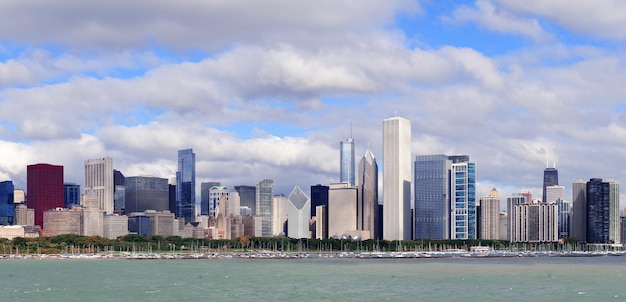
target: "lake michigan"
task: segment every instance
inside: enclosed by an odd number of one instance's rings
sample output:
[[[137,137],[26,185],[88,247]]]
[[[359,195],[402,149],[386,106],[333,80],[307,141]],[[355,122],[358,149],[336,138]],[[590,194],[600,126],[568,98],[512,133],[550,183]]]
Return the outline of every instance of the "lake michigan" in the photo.
[[[280,301],[622,301],[626,300],[626,256],[604,256],[596,257],[451,258],[413,259],[222,259],[196,260],[0,260],[0,300],[5,301]]]

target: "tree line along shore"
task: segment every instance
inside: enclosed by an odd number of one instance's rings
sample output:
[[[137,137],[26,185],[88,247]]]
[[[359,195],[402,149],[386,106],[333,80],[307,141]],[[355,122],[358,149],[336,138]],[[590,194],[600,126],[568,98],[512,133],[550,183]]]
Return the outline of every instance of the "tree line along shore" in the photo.
[[[278,252],[356,252],[379,251],[384,252],[429,251],[463,250],[470,251],[471,247],[482,246],[493,250],[510,251],[592,251],[599,250],[598,246],[579,243],[574,240],[566,240],[560,243],[514,243],[504,240],[426,240],[404,241],[332,239],[298,239],[283,237],[259,237],[243,236],[230,240],[217,240],[186,238],[175,236],[164,237],[160,236],[147,236],[131,234],[113,240],[97,236],[63,235],[48,237],[29,238],[19,237],[11,239],[0,239],[0,253],[5,255],[14,254],[66,254],[128,252],[175,253],[239,252],[260,250]]]

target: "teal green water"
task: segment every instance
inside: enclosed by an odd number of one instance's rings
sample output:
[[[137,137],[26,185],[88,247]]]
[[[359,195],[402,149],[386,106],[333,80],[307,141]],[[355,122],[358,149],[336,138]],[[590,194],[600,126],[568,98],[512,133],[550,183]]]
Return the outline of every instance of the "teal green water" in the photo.
[[[626,300],[626,257],[608,257],[566,258],[544,257],[535,258],[439,259],[309,259],[157,260],[0,260],[0,301],[255,301],[622,301]]]

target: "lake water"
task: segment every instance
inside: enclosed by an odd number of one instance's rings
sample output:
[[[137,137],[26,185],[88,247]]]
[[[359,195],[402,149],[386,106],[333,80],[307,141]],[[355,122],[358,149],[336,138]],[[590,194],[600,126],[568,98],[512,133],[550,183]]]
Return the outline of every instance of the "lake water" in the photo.
[[[626,256],[605,256],[601,257],[567,258],[563,257],[511,258],[381,259],[232,259],[188,260],[0,260],[0,301],[266,301],[622,301],[626,300]]]

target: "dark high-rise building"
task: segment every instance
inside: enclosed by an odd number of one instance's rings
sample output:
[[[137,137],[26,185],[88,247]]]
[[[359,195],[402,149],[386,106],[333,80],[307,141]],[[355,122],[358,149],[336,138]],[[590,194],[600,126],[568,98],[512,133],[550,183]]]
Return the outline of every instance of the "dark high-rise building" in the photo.
[[[240,207],[247,207],[251,209],[251,215],[256,215],[256,186],[241,185],[239,186],[234,186],[235,191],[239,192],[240,202]]]
[[[118,213],[124,213],[125,205],[125,178],[123,174],[118,170],[114,170],[114,211]]]
[[[315,208],[318,206],[322,205],[328,207],[328,196],[329,186],[326,186],[319,184],[310,187],[311,193],[311,217],[316,216],[316,212]]]
[[[164,178],[150,177],[126,177],[125,181],[126,185],[125,196],[126,204],[125,213],[138,212],[143,212],[147,210],[165,211],[169,209],[169,189],[168,180]]]
[[[15,218],[14,195],[14,187],[12,181],[6,181],[0,182],[0,225],[11,225],[15,224]]]
[[[65,183],[64,186],[64,208],[71,208],[75,206],[79,206],[80,204],[80,185],[78,185],[74,183]]]
[[[27,166],[27,207],[34,209],[35,215],[35,224],[45,228],[43,224],[43,213],[50,209],[64,207],[63,166],[59,166],[47,164],[36,164]]]
[[[604,244],[613,243],[617,244],[620,243],[619,216],[619,185],[616,181],[610,180],[604,180],[596,178],[592,178],[587,182],[586,193],[586,214],[587,222],[586,243],[600,243]]]
[[[176,185],[170,184],[168,185],[169,191],[169,211],[178,215],[177,213],[178,208],[176,198]]]
[[[128,232],[146,236],[151,236],[150,229],[150,217],[142,215],[138,215],[136,216],[132,216],[128,218]]]
[[[328,212],[327,212],[329,201],[329,186],[324,186],[320,184],[310,187],[311,199],[311,217],[316,217],[316,223],[322,223],[321,232],[317,234],[318,238],[328,238],[328,232],[329,228],[328,221]],[[324,217],[317,217],[317,214],[316,210],[317,206],[322,206],[325,208],[320,212]]]
[[[554,166],[553,168],[547,167],[544,171],[543,185],[543,189],[542,202],[547,202],[546,189],[546,187],[551,186],[558,186],[558,172],[556,168]]]
[[[192,149],[178,150],[178,170],[176,174],[176,189],[177,191],[176,196],[177,206],[179,210],[176,212],[178,217],[183,217],[186,222],[194,222],[196,214],[195,193],[195,154]]]
[[[210,198],[209,191],[212,187],[217,186],[221,186],[220,182],[205,182],[201,183],[201,191],[200,195],[201,215],[205,216],[209,215],[210,209],[209,205],[210,203]]]
[[[382,239],[382,233],[378,234],[376,232],[377,228],[376,225],[377,221],[376,216],[378,208],[378,168],[376,160],[372,152],[368,149],[360,161],[358,168],[358,192],[357,215],[357,229],[371,232],[370,233],[370,238],[377,239]]]

